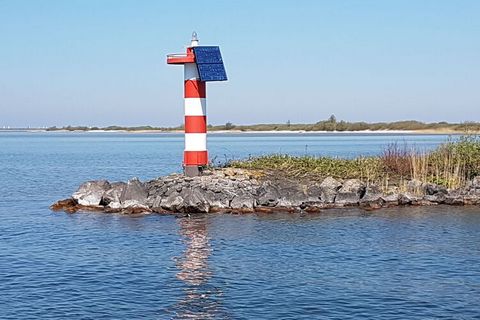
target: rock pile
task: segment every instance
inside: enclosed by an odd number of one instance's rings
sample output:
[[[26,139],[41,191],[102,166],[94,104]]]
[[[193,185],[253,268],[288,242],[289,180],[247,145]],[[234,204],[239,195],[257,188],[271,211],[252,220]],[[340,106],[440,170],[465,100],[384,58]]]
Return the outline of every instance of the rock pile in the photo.
[[[433,205],[437,204],[460,205],[480,205],[480,177],[473,178],[464,189],[449,190],[441,186],[414,180],[408,182],[405,191],[401,192],[396,187],[384,192],[378,185],[366,184],[357,179],[337,180],[329,176],[322,181],[304,180],[293,180],[282,177],[264,175],[260,172],[255,172],[239,169],[228,168],[212,170],[199,177],[187,177],[181,174],[173,174],[142,183],[136,177],[126,182],[110,182],[103,180],[85,182],[72,194],[71,198],[59,201],[50,207],[54,210],[62,210],[67,212],[90,211],[116,212],[129,214],[154,212],[159,213],[251,212],[296,211],[316,212],[328,208],[359,206],[368,210],[401,205]]]

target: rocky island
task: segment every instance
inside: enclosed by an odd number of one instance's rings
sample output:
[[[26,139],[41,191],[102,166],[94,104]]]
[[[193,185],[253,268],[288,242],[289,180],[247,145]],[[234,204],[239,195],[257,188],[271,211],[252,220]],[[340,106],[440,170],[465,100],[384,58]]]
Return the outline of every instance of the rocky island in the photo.
[[[381,155],[348,159],[325,157],[277,155],[269,155],[238,161],[232,161],[222,166],[206,168],[199,177],[190,177],[177,173],[142,182],[136,178],[123,182],[112,182],[101,180],[84,182],[68,199],[58,201],[51,206],[52,210],[69,212],[86,211],[133,214],[146,213],[201,213],[216,212],[233,213],[286,211],[291,212],[318,212],[327,208],[359,207],[370,210],[394,206],[421,205],[480,205],[480,138],[476,136],[465,136],[457,140],[446,142],[430,152],[422,152],[404,146],[400,147],[395,144],[387,147]]]
[[[480,177],[475,177],[466,187],[458,189],[449,189],[440,185],[413,180],[407,181],[405,190],[393,187],[387,191],[375,184],[367,184],[358,179],[338,179],[327,177],[320,181],[305,179],[295,180],[287,177],[273,176],[260,171],[232,168],[221,168],[207,171],[200,177],[187,177],[182,174],[173,174],[148,181],[142,182],[135,178],[127,182],[89,181],[82,184],[70,198],[56,202],[51,208],[68,212],[85,211],[99,211],[109,213],[137,214],[142,213],[203,213],[214,212],[229,213],[274,212],[282,211],[293,212],[318,212],[325,209],[357,206],[369,210],[393,206],[446,204],[451,205],[480,205]]]

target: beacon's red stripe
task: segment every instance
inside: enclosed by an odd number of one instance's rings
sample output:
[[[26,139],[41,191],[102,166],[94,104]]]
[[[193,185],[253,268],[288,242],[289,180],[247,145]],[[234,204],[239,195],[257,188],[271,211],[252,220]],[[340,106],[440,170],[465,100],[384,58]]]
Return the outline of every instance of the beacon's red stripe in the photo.
[[[195,61],[195,57],[193,53],[192,54],[182,55],[168,55],[167,58],[167,64],[177,64],[194,63]]]
[[[185,133],[206,133],[207,129],[206,116],[185,116]]]
[[[209,164],[208,163],[208,152],[206,151],[184,151],[184,166],[197,165],[201,166]]]
[[[196,80],[186,80],[185,83],[184,97],[187,98],[206,98],[206,84],[204,81]]]

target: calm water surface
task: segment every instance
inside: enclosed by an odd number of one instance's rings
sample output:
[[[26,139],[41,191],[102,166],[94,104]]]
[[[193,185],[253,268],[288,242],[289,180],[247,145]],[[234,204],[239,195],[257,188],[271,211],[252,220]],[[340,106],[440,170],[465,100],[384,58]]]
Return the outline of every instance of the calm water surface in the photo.
[[[85,179],[124,180],[134,176],[146,179],[180,170],[179,163],[183,147],[183,135],[166,134],[74,133],[0,133],[0,319],[480,319],[480,207],[447,207],[390,209],[369,213],[358,210],[334,210],[314,215],[207,215],[191,218],[155,215],[135,218],[121,215],[52,213],[47,207],[55,200],[66,197]],[[446,140],[446,136],[388,135],[294,135],[216,134],[209,138],[209,151],[218,161],[274,152],[348,157],[377,154],[390,142],[407,142],[428,150]]]

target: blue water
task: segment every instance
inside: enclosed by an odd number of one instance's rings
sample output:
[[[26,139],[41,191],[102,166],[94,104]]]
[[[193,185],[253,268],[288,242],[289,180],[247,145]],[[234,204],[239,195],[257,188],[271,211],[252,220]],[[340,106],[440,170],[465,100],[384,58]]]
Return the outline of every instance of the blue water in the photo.
[[[144,180],[179,170],[183,146],[183,135],[165,134],[73,133],[0,133],[0,319],[480,319],[480,207],[446,207],[398,208],[366,213],[359,210],[334,210],[312,215],[259,214],[245,215],[206,215],[194,218],[154,215],[138,217],[92,213],[70,214],[51,212],[47,207],[55,200],[69,196],[79,183],[88,179],[124,180],[136,175]],[[209,137],[210,155],[220,161],[273,152],[347,157],[377,154],[390,142],[407,142],[428,150],[446,140],[447,136],[387,135],[298,135],[216,134]]]

